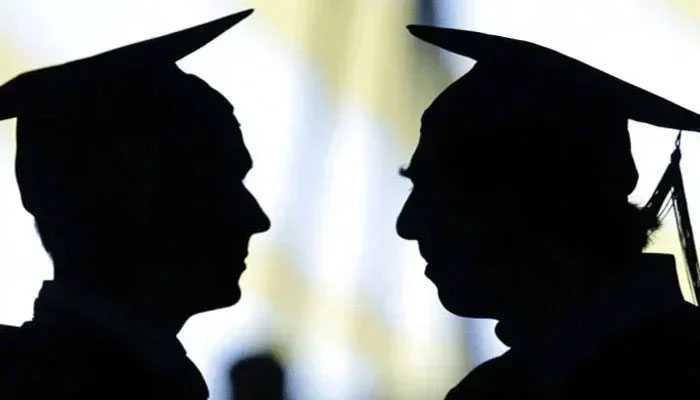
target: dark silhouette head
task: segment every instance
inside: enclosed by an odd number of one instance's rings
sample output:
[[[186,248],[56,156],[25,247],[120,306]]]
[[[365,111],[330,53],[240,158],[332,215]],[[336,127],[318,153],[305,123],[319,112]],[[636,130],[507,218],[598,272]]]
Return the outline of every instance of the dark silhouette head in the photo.
[[[674,129],[699,129],[700,116],[560,53],[526,42],[471,32],[438,28],[413,26],[410,33],[441,47],[476,59],[476,66],[437,97],[423,115],[420,140],[409,166],[401,172],[415,184],[398,219],[397,230],[403,238],[417,240],[422,254],[428,263],[426,274],[436,285],[443,306],[460,316],[499,318],[533,307],[545,312],[576,297],[631,265],[646,244],[648,235],[658,224],[626,200],[639,178],[631,155],[627,121],[632,119]]]
[[[181,71],[174,62],[196,50],[250,14],[246,11],[200,26],[71,63],[23,74],[0,88],[0,118],[18,117],[16,172],[24,206],[34,217],[43,242],[55,263],[55,280],[104,296],[155,317],[182,322],[194,313],[234,304],[241,297],[237,282],[244,268],[250,236],[269,229],[269,221],[242,182],[252,163],[231,105],[223,96],[199,78]]]
[[[232,390],[233,400],[281,400],[285,398],[285,373],[283,367],[274,355],[262,353],[241,359],[234,364],[230,371],[230,378],[232,386]]]

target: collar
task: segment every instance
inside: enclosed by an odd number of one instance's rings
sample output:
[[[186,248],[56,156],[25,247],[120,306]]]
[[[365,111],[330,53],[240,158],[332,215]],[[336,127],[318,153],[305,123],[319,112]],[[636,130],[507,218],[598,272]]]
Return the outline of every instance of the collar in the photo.
[[[506,353],[525,366],[535,388],[542,392],[555,392],[580,361],[612,336],[623,333],[645,321],[686,305],[679,288],[673,256],[661,254],[644,254],[641,259],[641,265],[630,275],[605,288],[578,306],[563,319],[538,340],[519,344]]]
[[[35,302],[33,320],[24,324],[22,328],[33,328],[34,331],[51,335],[59,334],[67,336],[86,336],[95,337],[100,341],[114,344],[116,348],[122,348],[137,356],[145,368],[161,376],[172,377],[173,381],[179,383],[187,382],[190,387],[196,387],[202,398],[208,398],[208,390],[201,374],[193,363],[187,357],[186,352],[176,336],[161,329],[146,321],[134,319],[122,312],[122,308],[106,299],[84,293],[53,281],[45,281]]]

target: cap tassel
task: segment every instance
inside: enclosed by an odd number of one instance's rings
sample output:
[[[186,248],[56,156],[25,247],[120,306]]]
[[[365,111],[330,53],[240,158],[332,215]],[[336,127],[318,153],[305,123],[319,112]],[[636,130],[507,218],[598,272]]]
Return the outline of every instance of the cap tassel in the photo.
[[[680,241],[683,251],[687,269],[693,288],[694,299],[697,305],[700,295],[700,269],[689,214],[680,165],[681,153],[680,149],[681,131],[678,135],[676,141],[676,148],[672,154],[670,163],[652,196],[643,209],[647,218],[654,223],[666,216],[662,206],[670,193]],[[650,221],[649,227],[653,226]]]

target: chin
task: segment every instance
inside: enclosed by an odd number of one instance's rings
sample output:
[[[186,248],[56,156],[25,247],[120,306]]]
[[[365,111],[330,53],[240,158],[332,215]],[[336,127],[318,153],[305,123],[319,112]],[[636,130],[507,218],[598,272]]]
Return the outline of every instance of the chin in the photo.
[[[230,307],[238,303],[241,298],[241,291],[237,284],[232,287],[220,288],[217,290],[211,290],[207,293],[207,297],[203,299],[199,312],[205,312]]]
[[[214,272],[201,282],[201,286],[205,301],[209,306],[211,310],[228,307],[232,306],[240,301],[242,294],[240,286],[240,282],[241,276],[245,270],[245,265],[231,269],[229,262],[225,265],[217,267]]]
[[[219,299],[219,308],[228,307],[232,306],[238,303],[242,297],[242,293],[240,288],[237,283],[234,287],[230,288],[229,290],[224,293],[223,290]]]
[[[487,303],[482,300],[476,299],[480,296],[474,296],[474,293],[469,294],[467,290],[455,291],[457,290],[442,289],[438,288],[438,298],[445,309],[454,315],[467,318],[495,318],[496,314],[493,305]]]

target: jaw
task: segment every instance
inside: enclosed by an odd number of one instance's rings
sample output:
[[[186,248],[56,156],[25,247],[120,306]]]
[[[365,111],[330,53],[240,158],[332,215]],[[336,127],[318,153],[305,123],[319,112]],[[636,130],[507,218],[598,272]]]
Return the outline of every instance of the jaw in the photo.
[[[454,315],[467,318],[474,318],[497,319],[502,315],[496,302],[487,300],[477,295],[471,295],[466,291],[455,292],[438,289],[438,296],[440,301],[444,308]]]
[[[429,279],[435,284],[441,304],[449,311],[458,316],[470,318],[482,318],[497,319],[506,314],[507,309],[517,300],[516,289],[511,281],[514,277],[512,273],[506,273],[509,269],[504,265],[491,262],[479,262],[473,260],[461,262],[457,265],[431,265],[432,269]]]

